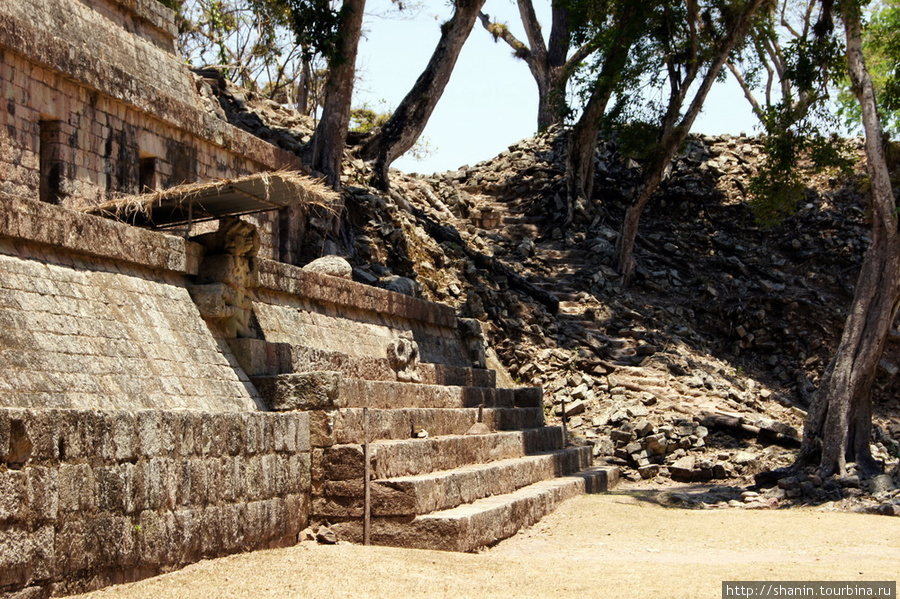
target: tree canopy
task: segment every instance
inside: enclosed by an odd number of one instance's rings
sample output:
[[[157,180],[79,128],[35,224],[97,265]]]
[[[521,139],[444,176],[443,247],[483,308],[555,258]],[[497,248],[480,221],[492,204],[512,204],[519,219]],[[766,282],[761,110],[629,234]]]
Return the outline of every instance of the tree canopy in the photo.
[[[871,77],[882,119],[884,133],[896,140],[900,134],[900,35],[900,0],[885,0],[875,5],[868,20],[862,30],[862,46],[867,68]],[[847,127],[852,131],[857,132],[862,128],[862,111],[854,94],[849,76],[839,80],[840,88],[838,97],[839,113]]]

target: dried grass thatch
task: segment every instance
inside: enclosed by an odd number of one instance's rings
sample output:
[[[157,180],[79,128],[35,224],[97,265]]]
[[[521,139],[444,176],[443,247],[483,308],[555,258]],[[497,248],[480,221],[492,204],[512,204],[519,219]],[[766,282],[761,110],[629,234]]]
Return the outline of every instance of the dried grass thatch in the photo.
[[[226,179],[185,184],[137,195],[125,195],[99,205],[85,208],[85,212],[139,225],[154,226],[167,226],[189,222],[196,222],[229,216],[235,216],[299,205],[322,208],[329,211],[334,211],[339,202],[339,195],[328,187],[320,180],[313,179],[297,171],[282,170],[258,173],[233,179]]]

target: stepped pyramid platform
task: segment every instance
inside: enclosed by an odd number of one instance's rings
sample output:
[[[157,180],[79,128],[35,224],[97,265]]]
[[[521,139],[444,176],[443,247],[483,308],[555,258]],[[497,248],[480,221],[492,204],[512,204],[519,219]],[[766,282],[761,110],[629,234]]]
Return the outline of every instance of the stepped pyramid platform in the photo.
[[[309,411],[312,447],[312,522],[328,523],[341,539],[362,542],[365,505],[365,441],[369,442],[370,538],[376,544],[472,552],[508,537],[552,511],[562,501],[581,493],[605,491],[617,482],[617,469],[592,467],[591,447],[566,446],[562,427],[545,426],[541,388],[498,388],[494,371],[485,368],[485,350],[478,322],[458,320],[452,308],[265,260],[260,267],[260,288],[253,308],[261,333],[256,339],[232,339],[231,349],[269,409],[280,411]]]

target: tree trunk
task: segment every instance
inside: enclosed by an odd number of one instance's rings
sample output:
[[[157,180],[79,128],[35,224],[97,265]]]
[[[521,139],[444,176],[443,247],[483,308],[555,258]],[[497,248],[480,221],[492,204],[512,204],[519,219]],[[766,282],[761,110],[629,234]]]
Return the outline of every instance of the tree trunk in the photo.
[[[322,117],[308,146],[307,154],[312,168],[323,173],[333,188],[339,191],[343,155],[350,118],[350,112],[355,76],[355,65],[365,6],[365,0],[345,0],[341,8],[338,29],[339,40],[336,55],[329,63],[329,74],[325,86],[325,96]]]
[[[588,102],[570,134],[566,167],[567,199],[567,210],[565,225],[570,225],[574,219],[575,207],[579,202],[588,202],[592,195],[595,163],[594,157],[599,129],[609,101],[620,82],[637,29],[634,25],[637,13],[633,6],[626,9],[618,21],[617,37],[606,56]]]
[[[301,74],[297,81],[296,88],[295,107],[298,112],[304,116],[309,114],[309,103],[311,94],[312,76],[311,61],[306,58],[301,58],[302,65],[301,70]]]
[[[538,131],[543,131],[552,126],[563,124],[567,114],[566,91],[567,83],[576,69],[597,48],[596,41],[590,41],[570,54],[571,37],[570,26],[570,10],[561,2],[553,2],[550,40],[545,44],[532,0],[518,0],[519,13],[526,33],[527,45],[516,38],[505,26],[491,23],[488,15],[481,13],[480,17],[484,26],[497,40],[501,39],[511,47],[515,55],[526,62],[538,87],[538,112],[537,123]]]
[[[853,89],[861,105],[866,139],[867,170],[871,181],[872,225],[872,243],[865,255],[840,343],[832,360],[823,377],[804,426],[804,437],[798,464],[810,463],[819,457],[819,475],[845,474],[848,461],[856,461],[863,474],[871,474],[879,469],[872,458],[869,444],[871,433],[871,388],[900,300],[900,232],[888,167],[884,152],[882,129],[876,106],[874,89],[863,59],[859,8],[850,3],[841,4],[846,33],[848,66]]]
[[[485,0],[456,0],[454,16],[442,26],[442,35],[425,70],[390,118],[370,139],[361,150],[361,157],[366,160],[374,160],[374,184],[381,189],[389,188],[388,171],[391,164],[414,145],[422,133],[450,78],[461,50],[472,29]]]
[[[740,15],[724,42],[719,45],[714,62],[710,65],[687,111],[679,123],[675,125],[675,118],[667,118],[657,146],[651,154],[652,158],[644,170],[638,196],[628,209],[617,242],[617,265],[625,285],[629,284],[634,271],[633,252],[640,217],[647,203],[658,188],[672,159],[684,141],[701,109],[709,92],[735,45],[745,37],[752,17],[758,8],[763,4],[763,0],[753,0]],[[667,117],[677,114],[690,83],[683,83],[678,96],[677,106],[670,104]]]
[[[611,78],[597,81],[588,103],[585,107],[580,118],[571,131],[568,146],[566,173],[567,193],[567,209],[565,226],[569,226],[574,221],[576,204],[588,202],[592,196],[595,165],[594,157],[601,120],[614,90],[614,83]]]
[[[555,124],[561,124],[565,118],[565,88],[570,74],[564,69],[570,44],[569,17],[569,9],[556,2],[552,9],[551,34],[545,46],[538,20],[531,0],[518,0],[519,13],[529,42],[532,55],[529,66],[537,84],[539,96],[538,115],[538,131],[543,131]]]

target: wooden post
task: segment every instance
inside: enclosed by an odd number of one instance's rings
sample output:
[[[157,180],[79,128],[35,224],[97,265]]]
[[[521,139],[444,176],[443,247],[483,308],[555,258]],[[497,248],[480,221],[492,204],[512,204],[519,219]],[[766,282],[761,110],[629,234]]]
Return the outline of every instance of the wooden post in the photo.
[[[363,407],[364,431],[364,442],[363,446],[364,460],[364,479],[363,483],[364,493],[364,511],[363,534],[363,541],[364,545],[370,545],[371,509],[370,484],[370,473],[369,432],[369,420],[368,407]]]

